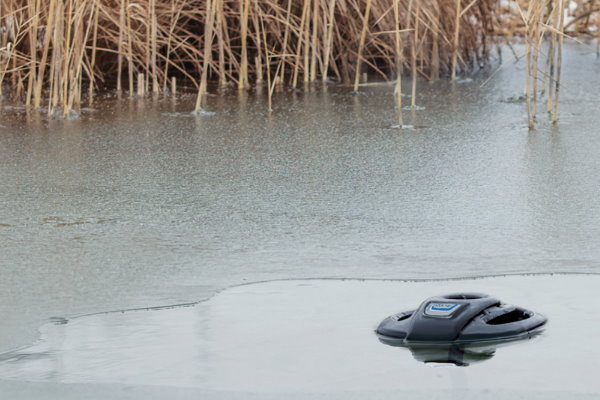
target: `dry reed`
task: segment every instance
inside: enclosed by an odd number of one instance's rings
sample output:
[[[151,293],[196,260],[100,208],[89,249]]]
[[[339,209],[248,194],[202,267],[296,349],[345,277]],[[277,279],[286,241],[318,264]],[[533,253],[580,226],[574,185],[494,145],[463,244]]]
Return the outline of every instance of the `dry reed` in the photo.
[[[519,13],[524,25],[526,48],[525,55],[526,59],[525,96],[527,105],[528,123],[530,129],[534,129],[537,122],[538,101],[542,95],[546,95],[546,109],[549,120],[553,123],[558,122],[558,110],[561,81],[562,57],[565,34],[565,14],[569,12],[569,0],[531,0],[526,11],[519,7]],[[570,23],[576,26],[575,22],[582,19],[575,12]],[[545,67],[543,71],[540,65],[540,57],[545,57]],[[578,32],[582,32],[582,26],[578,26]],[[545,40],[548,35],[549,39]]]
[[[258,84],[266,77],[270,108],[275,86],[283,84],[296,85],[331,79],[351,83],[356,91],[365,72],[396,80],[395,95],[397,106],[401,110],[401,76],[409,70],[412,75],[412,107],[416,100],[416,81],[419,76],[435,81],[443,72],[454,78],[457,73],[487,62],[489,42],[500,36],[524,35],[528,44],[527,93],[530,121],[535,122],[539,88],[548,93],[547,111],[556,122],[560,83],[560,67],[565,29],[589,35],[600,20],[593,0],[581,0],[567,24],[561,11],[568,8],[568,0],[531,0],[516,13],[514,6],[509,12],[496,0],[0,0],[0,93],[37,108],[44,106],[51,114],[67,116],[77,109],[83,98],[92,101],[96,87],[114,88],[131,96],[176,89],[175,78],[195,85],[198,91],[197,109],[202,108],[209,81],[234,85],[241,89]],[[540,55],[548,55],[545,72],[539,73]],[[547,36],[551,43],[547,52],[541,48]],[[538,85],[539,77],[546,83]]]

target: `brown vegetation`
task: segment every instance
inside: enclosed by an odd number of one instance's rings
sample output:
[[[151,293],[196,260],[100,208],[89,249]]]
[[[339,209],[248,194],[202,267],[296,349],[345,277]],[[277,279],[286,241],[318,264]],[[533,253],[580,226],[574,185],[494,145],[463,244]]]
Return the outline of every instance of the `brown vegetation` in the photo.
[[[331,79],[351,83],[357,91],[365,72],[378,74],[384,79],[397,79],[396,98],[401,110],[400,79],[404,71],[410,71],[412,82],[412,107],[415,101],[417,77],[433,80],[445,73],[454,78],[456,73],[484,63],[488,60],[490,44],[499,38],[520,35],[526,37],[528,74],[526,90],[530,120],[535,121],[538,91],[548,90],[548,110],[555,121],[557,112],[563,27],[586,34],[599,23],[597,4],[592,0],[578,0],[572,20],[566,25],[562,11],[568,8],[568,0],[499,1],[495,0],[0,0],[0,90],[25,104],[46,109],[51,115],[67,115],[78,107],[84,97],[91,103],[95,88],[106,87],[131,95],[163,92],[176,87],[175,78],[191,83],[198,89],[197,110],[203,106],[208,81],[244,88],[267,80],[270,107],[272,93],[277,84],[293,86]],[[548,55],[545,70],[538,68],[540,54]],[[543,52],[541,46],[546,37],[551,40]]]

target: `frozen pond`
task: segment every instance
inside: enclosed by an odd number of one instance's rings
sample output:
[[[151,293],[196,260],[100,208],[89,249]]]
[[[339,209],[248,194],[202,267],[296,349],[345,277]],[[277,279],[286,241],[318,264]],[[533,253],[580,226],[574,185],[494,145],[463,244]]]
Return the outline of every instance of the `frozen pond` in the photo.
[[[4,109],[0,124],[0,352],[31,343],[37,336],[37,328],[51,318],[105,311],[190,302],[206,299],[218,290],[241,283],[290,278],[349,278],[432,279],[514,273],[600,272],[600,134],[599,93],[600,63],[591,47],[569,46],[564,71],[560,124],[553,128],[541,120],[538,132],[527,132],[524,105],[506,100],[522,93],[522,66],[509,64],[485,87],[480,87],[491,69],[455,85],[443,80],[419,86],[418,104],[426,110],[405,113],[406,122],[423,127],[412,130],[387,129],[397,123],[390,85],[368,86],[356,97],[345,87],[276,93],[274,113],[267,113],[265,99],[256,93],[210,97],[208,107],[215,115],[193,118],[183,112],[192,108],[195,96],[164,100],[112,99],[97,102],[76,121],[50,121],[23,110]]]
[[[430,374],[441,396],[446,396],[453,372],[419,365],[407,350],[387,348],[376,341],[371,330],[380,319],[431,294],[446,292],[442,282],[406,284],[407,297],[390,282],[308,281],[306,287],[295,281],[236,287],[212,298],[215,293],[240,284],[287,279],[370,279],[423,280],[553,272],[600,274],[600,112],[600,61],[591,47],[568,45],[565,56],[560,123],[551,127],[541,114],[537,132],[527,131],[525,105],[514,101],[523,91],[523,65],[509,63],[483,88],[492,68],[454,83],[443,80],[418,85],[417,111],[405,112],[405,122],[418,127],[411,130],[390,129],[397,121],[390,84],[366,85],[359,96],[340,86],[274,93],[275,112],[267,112],[265,93],[232,91],[208,99],[207,108],[215,114],[191,117],[195,95],[163,99],[100,98],[75,121],[56,121],[0,101],[0,353],[26,348],[32,355],[4,362],[0,392],[12,398],[40,398],[18,390],[36,390],[58,399],[113,398],[113,390],[123,390],[121,398],[195,396],[206,390],[219,399],[234,395],[226,371],[249,374],[238,389],[267,396],[262,390],[285,390],[291,399],[298,384],[284,367],[272,372],[266,359],[257,357],[260,346],[242,346],[241,338],[213,334],[225,328],[227,314],[244,302],[267,301],[266,292],[273,289],[272,315],[285,314],[284,307],[294,307],[294,300],[282,297],[287,289],[296,300],[312,294],[330,315],[324,297],[337,291],[350,305],[335,310],[353,333],[345,337],[307,336],[296,350],[308,349],[305,364],[293,366],[309,374],[311,365],[331,367],[334,354],[349,375],[365,373],[374,380],[343,378],[341,369],[328,374],[316,368],[304,383],[319,393],[346,387],[370,391],[375,387],[396,393],[398,373]],[[465,369],[467,376],[517,360],[561,337],[560,314],[553,317],[540,302],[541,287],[503,292],[505,285],[489,288],[496,296],[550,314],[549,336],[524,344],[499,349],[494,357]],[[595,391],[582,352],[580,365],[556,363],[546,386],[553,390]],[[71,318],[100,312],[196,302],[211,299],[192,308]],[[145,353],[159,340],[160,359],[191,368],[169,375]],[[127,326],[144,327],[158,336],[148,335],[143,355],[127,337]],[[265,352],[289,362],[297,353],[276,339],[263,343]],[[92,335],[106,358],[80,356]],[[70,319],[67,325],[44,325],[44,340],[29,348],[39,336],[38,328],[50,320]],[[543,289],[553,297],[567,295],[552,278],[539,278],[555,289]],[[239,347],[237,356],[254,361],[245,370],[230,357],[234,344]],[[597,279],[560,275],[585,289]],[[366,363],[382,362],[386,369],[349,361],[367,351]],[[193,386],[188,394],[182,386],[146,389],[146,382]],[[118,361],[126,361],[117,384],[103,365],[118,371]],[[555,312],[575,302],[595,301],[591,296],[565,299]],[[587,343],[584,339],[564,344],[577,355]],[[267,373],[277,373],[278,379],[258,388]],[[189,335],[168,345],[168,336],[178,332]],[[423,377],[407,383],[422,393]],[[367,298],[362,307],[346,290]],[[356,352],[348,351],[350,340],[357,342]],[[323,330],[336,328],[323,318]],[[421,285],[432,291],[410,292]],[[289,324],[278,324],[287,336]],[[508,398],[519,398],[509,387]],[[277,321],[260,314],[272,326]],[[283,365],[273,356],[272,367]],[[346,320],[350,314],[363,321]]]
[[[424,282],[311,280],[266,282],[230,288],[195,306],[91,315],[43,326],[42,339],[32,346],[4,356],[0,364],[0,378],[70,383],[153,385],[203,389],[205,394],[225,392],[254,393],[302,393],[329,394],[384,392],[412,393],[419,398],[451,398],[465,391],[473,393],[497,393],[499,398],[517,395],[527,398],[546,395],[550,398],[567,393],[570,399],[600,394],[597,370],[600,348],[594,344],[600,330],[595,310],[600,276],[584,275],[539,275]],[[500,299],[544,313],[551,321],[542,336],[487,351],[486,356],[467,367],[434,366],[415,360],[407,349],[386,346],[379,342],[373,331],[380,320],[392,313],[417,306],[420,301],[431,295],[474,290],[491,293]]]

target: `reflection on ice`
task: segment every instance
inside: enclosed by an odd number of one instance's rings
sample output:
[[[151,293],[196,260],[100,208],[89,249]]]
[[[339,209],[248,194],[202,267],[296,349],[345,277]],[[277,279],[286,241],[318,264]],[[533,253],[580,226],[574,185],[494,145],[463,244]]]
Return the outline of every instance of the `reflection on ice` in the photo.
[[[402,344],[396,341],[386,340],[380,336],[379,340],[383,343],[395,347],[407,348],[412,354],[415,360],[428,364],[449,364],[462,367],[491,359],[495,354],[498,348],[516,344],[521,341],[530,339],[522,339],[505,342],[488,342],[481,344],[477,344],[461,345],[457,344],[447,345],[408,345]],[[541,333],[541,329],[533,335],[536,336]]]
[[[468,347],[453,345],[454,346],[436,347],[419,347],[417,346],[409,347],[414,357],[417,361],[421,361],[425,363],[444,363],[453,364],[457,366],[467,366],[473,363],[487,360],[493,357],[496,350],[494,347],[485,347],[481,348],[473,347]]]

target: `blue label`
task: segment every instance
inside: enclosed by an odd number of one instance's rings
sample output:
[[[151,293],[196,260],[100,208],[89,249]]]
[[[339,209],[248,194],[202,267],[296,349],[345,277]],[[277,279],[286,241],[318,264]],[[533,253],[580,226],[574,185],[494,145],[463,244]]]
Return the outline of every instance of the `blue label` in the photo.
[[[431,306],[431,310],[440,311],[449,311],[457,307],[459,305],[457,304],[452,304],[436,303],[438,304],[434,304]]]
[[[432,317],[449,318],[456,312],[460,309],[461,305],[460,303],[430,303],[424,311],[425,314]]]

